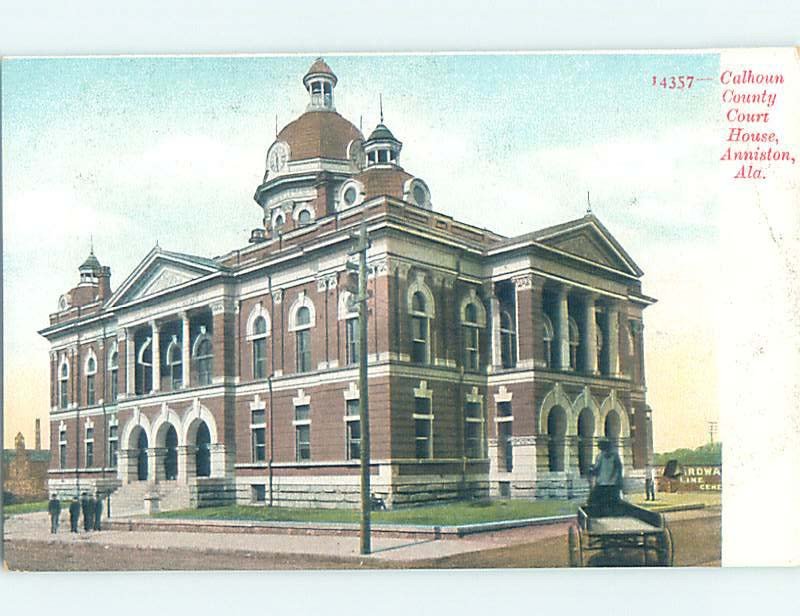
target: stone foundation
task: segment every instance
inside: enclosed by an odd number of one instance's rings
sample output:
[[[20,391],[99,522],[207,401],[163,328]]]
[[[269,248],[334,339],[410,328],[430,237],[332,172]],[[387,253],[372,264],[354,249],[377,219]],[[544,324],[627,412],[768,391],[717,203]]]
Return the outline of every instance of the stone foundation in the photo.
[[[110,494],[119,488],[121,483],[116,477],[112,478],[91,478],[83,477],[79,480],[73,477],[71,478],[48,479],[48,491],[47,498],[53,493],[57,494],[58,498],[62,501],[69,499],[76,495],[80,496],[83,492],[93,494],[99,491],[104,494]]]

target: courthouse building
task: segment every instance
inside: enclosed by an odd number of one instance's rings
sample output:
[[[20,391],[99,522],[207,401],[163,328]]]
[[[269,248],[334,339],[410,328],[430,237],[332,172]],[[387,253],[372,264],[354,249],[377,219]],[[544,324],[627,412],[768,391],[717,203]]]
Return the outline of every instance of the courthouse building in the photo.
[[[336,74],[319,58],[301,80],[310,95],[307,110],[280,131],[267,151],[267,170],[254,195],[264,220],[243,246],[213,259],[154,247],[122,283],[112,288],[110,270],[92,253],[79,268],[79,284],[63,295],[42,334],[51,343],[51,489],[67,494],[92,489],[112,492],[112,507],[140,509],[144,498],[159,498],[162,508],[227,502],[356,507],[359,499],[358,327],[346,282],[351,235],[365,219],[369,234],[369,399],[372,491],[390,507],[431,501],[492,496],[528,498],[577,497],[588,493],[587,473],[600,436],[616,442],[629,480],[639,481],[652,451],[651,417],[645,394],[642,310],[655,301],[642,293],[640,268],[593,214],[510,238],[462,222],[434,208],[435,189],[401,165],[402,142],[382,122],[367,136],[335,110]]]

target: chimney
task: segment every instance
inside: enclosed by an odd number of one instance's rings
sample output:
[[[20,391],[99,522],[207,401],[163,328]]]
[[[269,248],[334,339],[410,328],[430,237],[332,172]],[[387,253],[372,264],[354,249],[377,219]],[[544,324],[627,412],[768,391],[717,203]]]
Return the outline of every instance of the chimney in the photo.
[[[36,417],[35,422],[35,450],[41,450],[41,430],[40,419]]]
[[[110,281],[111,271],[110,267],[106,266],[102,266],[98,275],[98,297],[101,302],[105,302],[110,297],[111,293]]]

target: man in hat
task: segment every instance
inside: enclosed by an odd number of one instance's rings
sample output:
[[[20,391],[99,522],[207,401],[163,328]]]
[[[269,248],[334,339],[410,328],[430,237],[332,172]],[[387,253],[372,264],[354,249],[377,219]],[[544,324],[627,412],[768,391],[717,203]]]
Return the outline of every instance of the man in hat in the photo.
[[[48,505],[48,512],[50,516],[51,524],[51,534],[56,534],[59,526],[59,519],[61,511],[61,504],[55,493],[52,493]]]
[[[70,523],[71,533],[79,533],[78,527],[81,510],[81,505],[77,497],[78,496],[73,496],[72,500],[69,506]]]
[[[85,491],[82,495],[81,504],[82,516],[83,514],[84,530],[87,532],[91,531],[93,527],[94,517],[94,502]]]
[[[95,497],[94,520],[94,531],[101,531],[101,524],[103,508],[102,495],[98,490]]]
[[[621,498],[620,494],[622,489],[622,461],[608,438],[602,438],[597,442],[600,452],[594,465],[591,469],[590,473],[596,480],[589,497],[589,505],[597,507],[599,516],[612,515]]]
[[[655,472],[654,467],[650,464],[646,465],[645,478],[646,501],[655,501]]]

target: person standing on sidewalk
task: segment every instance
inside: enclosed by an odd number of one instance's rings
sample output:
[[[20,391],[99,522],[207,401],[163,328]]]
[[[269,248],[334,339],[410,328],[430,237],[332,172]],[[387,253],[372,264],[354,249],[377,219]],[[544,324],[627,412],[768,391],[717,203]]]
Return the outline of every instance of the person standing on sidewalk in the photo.
[[[70,524],[70,528],[72,533],[79,533],[78,527],[81,510],[81,505],[78,500],[77,496],[74,496],[69,506]]]
[[[94,517],[94,500],[89,498],[88,494],[85,491],[82,495],[81,504],[83,519],[84,530],[87,532],[91,531],[93,527]]]
[[[652,465],[648,464],[646,468],[645,482],[646,494],[646,501],[655,501],[655,471]]]
[[[590,470],[590,474],[595,478],[595,484],[589,495],[589,505],[597,508],[597,515],[601,517],[613,514],[621,500],[621,494],[623,483],[623,471],[621,459],[608,438],[601,438],[598,442],[600,453],[595,463]]]
[[[55,493],[53,493],[48,503],[48,510],[51,522],[51,534],[56,534],[58,531],[60,514],[61,512],[61,504]]]
[[[103,507],[102,496],[100,492],[97,492],[95,497],[94,506],[94,523],[93,527],[95,531],[101,531],[101,526]]]

